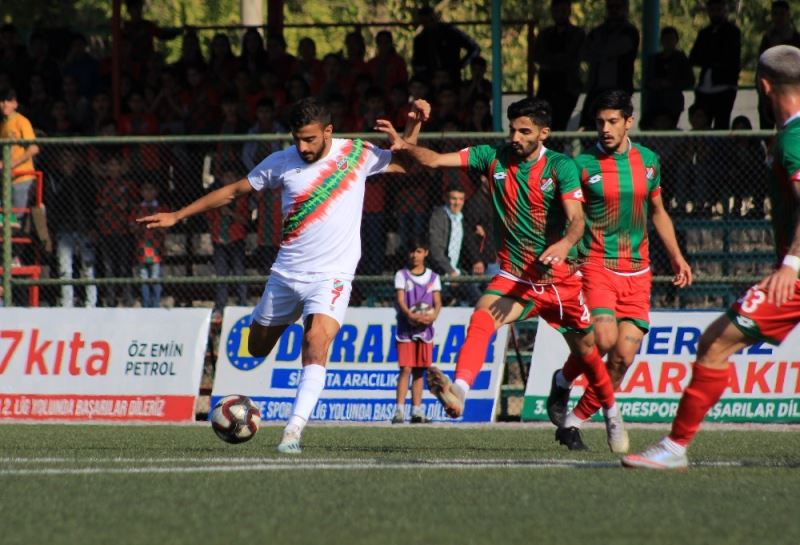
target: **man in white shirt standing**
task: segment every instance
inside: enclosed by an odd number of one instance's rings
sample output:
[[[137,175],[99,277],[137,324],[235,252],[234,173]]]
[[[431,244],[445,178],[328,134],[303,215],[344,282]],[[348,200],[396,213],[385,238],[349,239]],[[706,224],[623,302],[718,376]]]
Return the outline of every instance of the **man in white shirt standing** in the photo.
[[[366,178],[374,174],[406,171],[400,158],[359,139],[334,139],[330,113],[316,98],[299,100],[293,106],[288,120],[295,145],[269,155],[244,178],[208,194],[175,212],[162,213],[137,219],[149,228],[167,228],[188,217],[228,204],[236,198],[254,191],[281,188],[283,225],[281,246],[262,297],[253,312],[248,344],[250,355],[264,357],[269,354],[287,327],[302,316],[304,324],[302,360],[303,369],[292,413],[277,449],[282,453],[301,453],[300,437],[325,385],[326,365],[329,348],[342,323],[351,293],[351,284],[360,255],[360,227]],[[428,118],[431,109],[426,101],[419,100],[414,103],[405,132],[408,138],[416,140],[422,122]]]

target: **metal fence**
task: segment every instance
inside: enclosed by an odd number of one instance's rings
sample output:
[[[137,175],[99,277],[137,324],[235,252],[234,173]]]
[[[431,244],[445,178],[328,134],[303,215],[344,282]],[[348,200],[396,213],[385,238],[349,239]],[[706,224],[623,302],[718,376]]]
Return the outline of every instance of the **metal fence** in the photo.
[[[33,290],[38,289],[39,306],[184,306],[238,304],[251,305],[257,301],[280,241],[280,195],[274,191],[245,198],[226,209],[194,217],[163,233],[145,232],[131,219],[157,209],[176,209],[225,182],[241,178],[268,153],[292,143],[287,136],[248,136],[96,138],[55,138],[38,140],[37,170],[41,171],[47,230],[38,229],[33,209],[19,232],[15,231],[3,257],[5,287],[13,288],[3,296],[6,304],[31,305]],[[717,308],[725,305],[774,265],[774,254],[766,188],[769,132],[692,133],[640,133],[633,139],[655,150],[661,156],[663,196],[676,225],[681,244],[698,277],[695,287],[678,291],[669,286],[671,271],[657,236],[651,236],[654,278],[653,307]],[[368,184],[362,228],[362,258],[354,288],[353,305],[391,305],[393,272],[404,264],[403,243],[414,235],[425,234],[431,209],[444,203],[444,187],[456,180],[466,188],[468,206],[481,211],[480,177],[457,170],[429,171],[419,168],[407,174],[374,176]],[[469,145],[502,142],[504,134],[422,134],[423,144],[441,152],[455,151]],[[572,154],[595,143],[591,133],[565,133],[552,136],[547,147]],[[487,278],[467,276],[461,281],[481,284]],[[158,272],[147,260],[159,254]],[[24,274],[22,267],[33,267],[37,274]],[[386,142],[374,135],[363,135],[380,144]],[[6,153],[11,141],[1,141]]]

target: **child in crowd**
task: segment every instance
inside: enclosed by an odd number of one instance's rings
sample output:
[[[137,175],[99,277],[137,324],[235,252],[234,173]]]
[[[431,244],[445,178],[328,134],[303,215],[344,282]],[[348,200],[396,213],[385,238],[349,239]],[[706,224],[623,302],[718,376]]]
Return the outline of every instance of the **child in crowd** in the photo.
[[[213,250],[215,274],[219,277],[223,277],[232,275],[241,276],[245,275],[245,240],[248,228],[250,214],[247,199],[237,199],[229,205],[207,211],[206,215],[213,245]],[[220,319],[228,298],[228,284],[221,282],[217,284],[215,297],[214,320]],[[227,185],[235,182],[241,178],[233,169],[224,167],[221,178],[222,184]],[[247,285],[240,282],[237,286],[237,304],[243,306],[247,304]]]
[[[132,229],[135,235],[138,276],[142,279],[152,279],[161,278],[160,265],[162,260],[165,231],[147,229],[141,224],[134,222],[135,218],[168,211],[167,207],[160,203],[158,199],[158,188],[153,182],[145,181],[141,186],[141,201],[138,207],[134,207],[134,212],[131,217]],[[161,284],[141,284],[142,308],[156,308],[160,307],[161,292],[162,288]]]
[[[397,316],[397,330],[396,335],[398,362],[400,369],[397,385],[397,408],[392,420],[393,424],[403,423],[405,418],[405,401],[408,389],[409,375],[412,375],[412,402],[411,423],[428,423],[422,407],[423,380],[424,370],[432,365],[433,338],[434,332],[433,324],[441,308],[441,282],[438,274],[426,267],[425,260],[429,252],[428,242],[414,238],[408,246],[408,266],[398,271],[395,276]]]

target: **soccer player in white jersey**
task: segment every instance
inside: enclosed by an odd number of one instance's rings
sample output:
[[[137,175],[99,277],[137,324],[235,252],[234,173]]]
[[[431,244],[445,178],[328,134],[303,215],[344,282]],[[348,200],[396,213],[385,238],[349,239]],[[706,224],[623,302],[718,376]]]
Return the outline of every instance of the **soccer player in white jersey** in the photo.
[[[342,323],[351,293],[351,284],[360,255],[360,229],[366,177],[374,174],[406,171],[402,159],[365,141],[334,138],[330,112],[313,97],[299,101],[292,106],[289,119],[294,145],[269,155],[244,178],[210,193],[175,212],[161,213],[137,219],[149,228],[167,228],[188,217],[229,204],[234,199],[254,191],[282,188],[283,231],[281,245],[262,297],[253,312],[248,344],[249,353],[259,358],[268,355],[287,327],[302,316],[304,324],[302,348],[302,373],[292,413],[277,449],[283,453],[300,453],[301,434],[325,385],[326,365],[329,348]],[[430,105],[422,99],[413,103],[404,137],[415,142],[422,123],[430,115]]]

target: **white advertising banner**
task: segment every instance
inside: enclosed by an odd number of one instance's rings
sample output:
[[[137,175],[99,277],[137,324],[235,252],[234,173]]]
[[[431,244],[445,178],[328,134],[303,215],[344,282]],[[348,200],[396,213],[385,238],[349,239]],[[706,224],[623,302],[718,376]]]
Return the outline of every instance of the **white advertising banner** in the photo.
[[[396,312],[390,308],[366,308],[350,307],[347,312],[344,323],[331,346],[327,368],[326,386],[311,418],[319,420],[354,421],[388,421],[394,414],[398,370],[395,343]],[[253,358],[246,349],[252,309],[247,307],[225,307],[211,406],[223,396],[233,394],[247,395],[260,406],[263,420],[286,420],[290,415],[301,370],[301,342],[303,330],[301,323],[290,324],[268,358]],[[503,373],[507,328],[502,328],[491,341],[483,366],[468,397],[464,415],[458,421],[478,422],[492,421]],[[435,324],[433,362],[452,378],[457,355],[465,337],[472,308],[442,308]],[[435,398],[426,389],[423,402],[426,415],[433,420],[450,421]],[[410,412],[410,402],[405,406]]]
[[[651,329],[644,338],[639,352],[623,381],[617,395],[623,417],[631,422],[671,422],[675,415],[680,397],[691,376],[691,366],[696,357],[697,345],[702,331],[721,314],[717,312],[662,312],[651,312]],[[730,360],[734,365],[731,381],[722,398],[707,415],[706,420],[717,422],[774,422],[789,423],[800,422],[800,328],[796,328],[779,347],[759,342],[732,356]],[[530,375],[527,383],[522,416],[523,420],[547,420],[546,403],[553,372],[562,366],[568,355],[567,345],[560,334],[540,320],[536,336]],[[575,381],[571,396],[570,408],[577,402],[586,385],[584,376]]]
[[[194,421],[194,411],[202,374],[210,324],[211,309],[190,308],[164,309],[0,308],[0,419],[57,420],[107,420]]]

